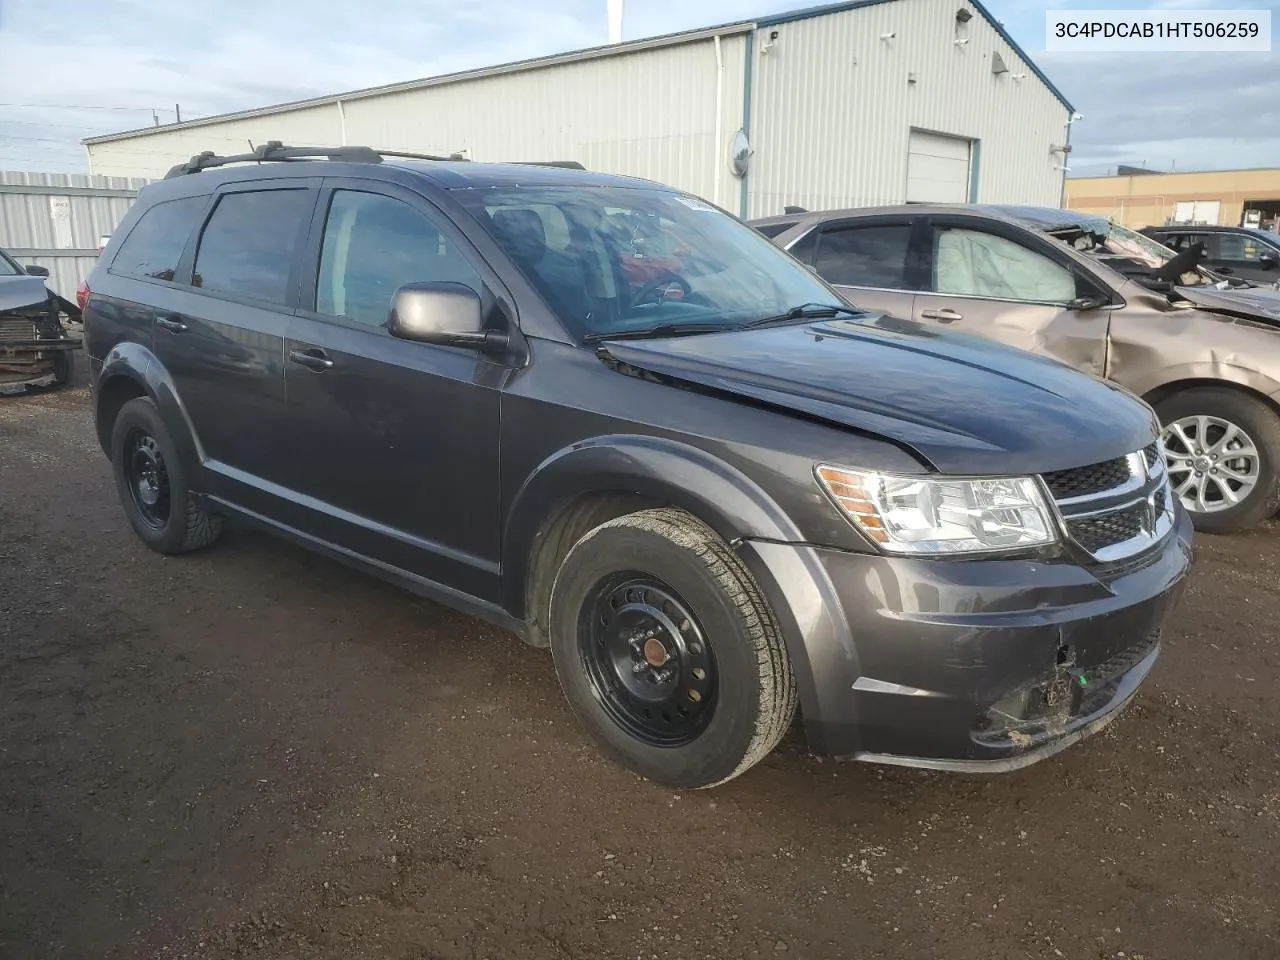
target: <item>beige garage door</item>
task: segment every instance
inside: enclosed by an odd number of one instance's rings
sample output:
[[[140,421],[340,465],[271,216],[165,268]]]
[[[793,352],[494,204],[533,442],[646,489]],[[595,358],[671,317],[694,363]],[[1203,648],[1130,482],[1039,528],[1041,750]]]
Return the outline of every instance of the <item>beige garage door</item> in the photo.
[[[964,203],[969,201],[971,141],[965,139],[912,130],[910,136],[908,166],[907,202]]]

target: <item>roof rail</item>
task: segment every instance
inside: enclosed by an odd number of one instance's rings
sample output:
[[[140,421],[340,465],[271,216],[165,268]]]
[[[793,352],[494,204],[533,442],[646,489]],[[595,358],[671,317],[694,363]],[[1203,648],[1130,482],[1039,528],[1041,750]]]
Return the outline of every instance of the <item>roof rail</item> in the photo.
[[[164,179],[174,178],[208,169],[235,163],[252,162],[289,162],[319,159],[364,163],[382,163],[385,156],[440,161],[452,161],[465,159],[459,155],[446,157],[389,150],[378,150],[365,146],[313,147],[298,147],[284,146],[281,141],[269,141],[244,154],[220,156],[210,151],[205,151],[192,157],[188,162],[172,167],[166,174]]]

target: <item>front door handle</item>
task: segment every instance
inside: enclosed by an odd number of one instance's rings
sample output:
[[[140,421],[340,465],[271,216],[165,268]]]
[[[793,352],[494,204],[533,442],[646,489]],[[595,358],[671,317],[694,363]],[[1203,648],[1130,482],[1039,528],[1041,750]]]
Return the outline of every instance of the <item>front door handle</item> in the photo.
[[[173,316],[160,317],[156,321],[157,325],[171,333],[178,334],[188,331],[188,326],[184,321],[177,317]]]
[[[923,310],[920,315],[924,319],[936,320],[942,323],[952,323],[963,319],[963,315],[955,311],[947,308],[936,310]]]
[[[314,371],[324,371],[334,367],[334,361],[330,359],[324,350],[318,348],[290,349],[288,356],[291,361]]]

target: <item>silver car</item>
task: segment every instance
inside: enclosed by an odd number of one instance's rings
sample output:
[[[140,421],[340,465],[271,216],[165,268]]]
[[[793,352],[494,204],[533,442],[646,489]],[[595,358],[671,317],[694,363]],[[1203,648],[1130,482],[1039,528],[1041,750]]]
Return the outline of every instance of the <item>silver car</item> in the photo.
[[[1280,303],[1258,303],[1147,237],[1106,222],[1072,226],[1082,215],[1045,208],[931,205],[821,212],[795,212],[751,224],[836,286],[850,302],[865,309],[962,330],[1057,359],[1076,368],[1120,384],[1148,402],[1161,417],[1169,473],[1177,494],[1200,530],[1223,533],[1246,529],[1275,514],[1280,504]]]

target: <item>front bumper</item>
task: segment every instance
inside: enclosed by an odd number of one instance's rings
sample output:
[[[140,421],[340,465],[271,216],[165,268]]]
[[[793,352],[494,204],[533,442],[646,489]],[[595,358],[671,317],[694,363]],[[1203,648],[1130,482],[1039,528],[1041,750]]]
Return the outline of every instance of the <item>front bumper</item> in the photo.
[[[839,757],[949,770],[998,772],[1031,764],[1101,729],[1128,703],[1158,658],[1161,630],[1180,599],[1192,556],[1191,523],[1179,509],[1174,530],[1156,550],[1121,569],[1086,568],[1067,561],[1007,560],[925,560],[858,554],[801,545],[745,542],[741,553],[768,593],[784,630],[800,690],[806,732],[814,751]]]

